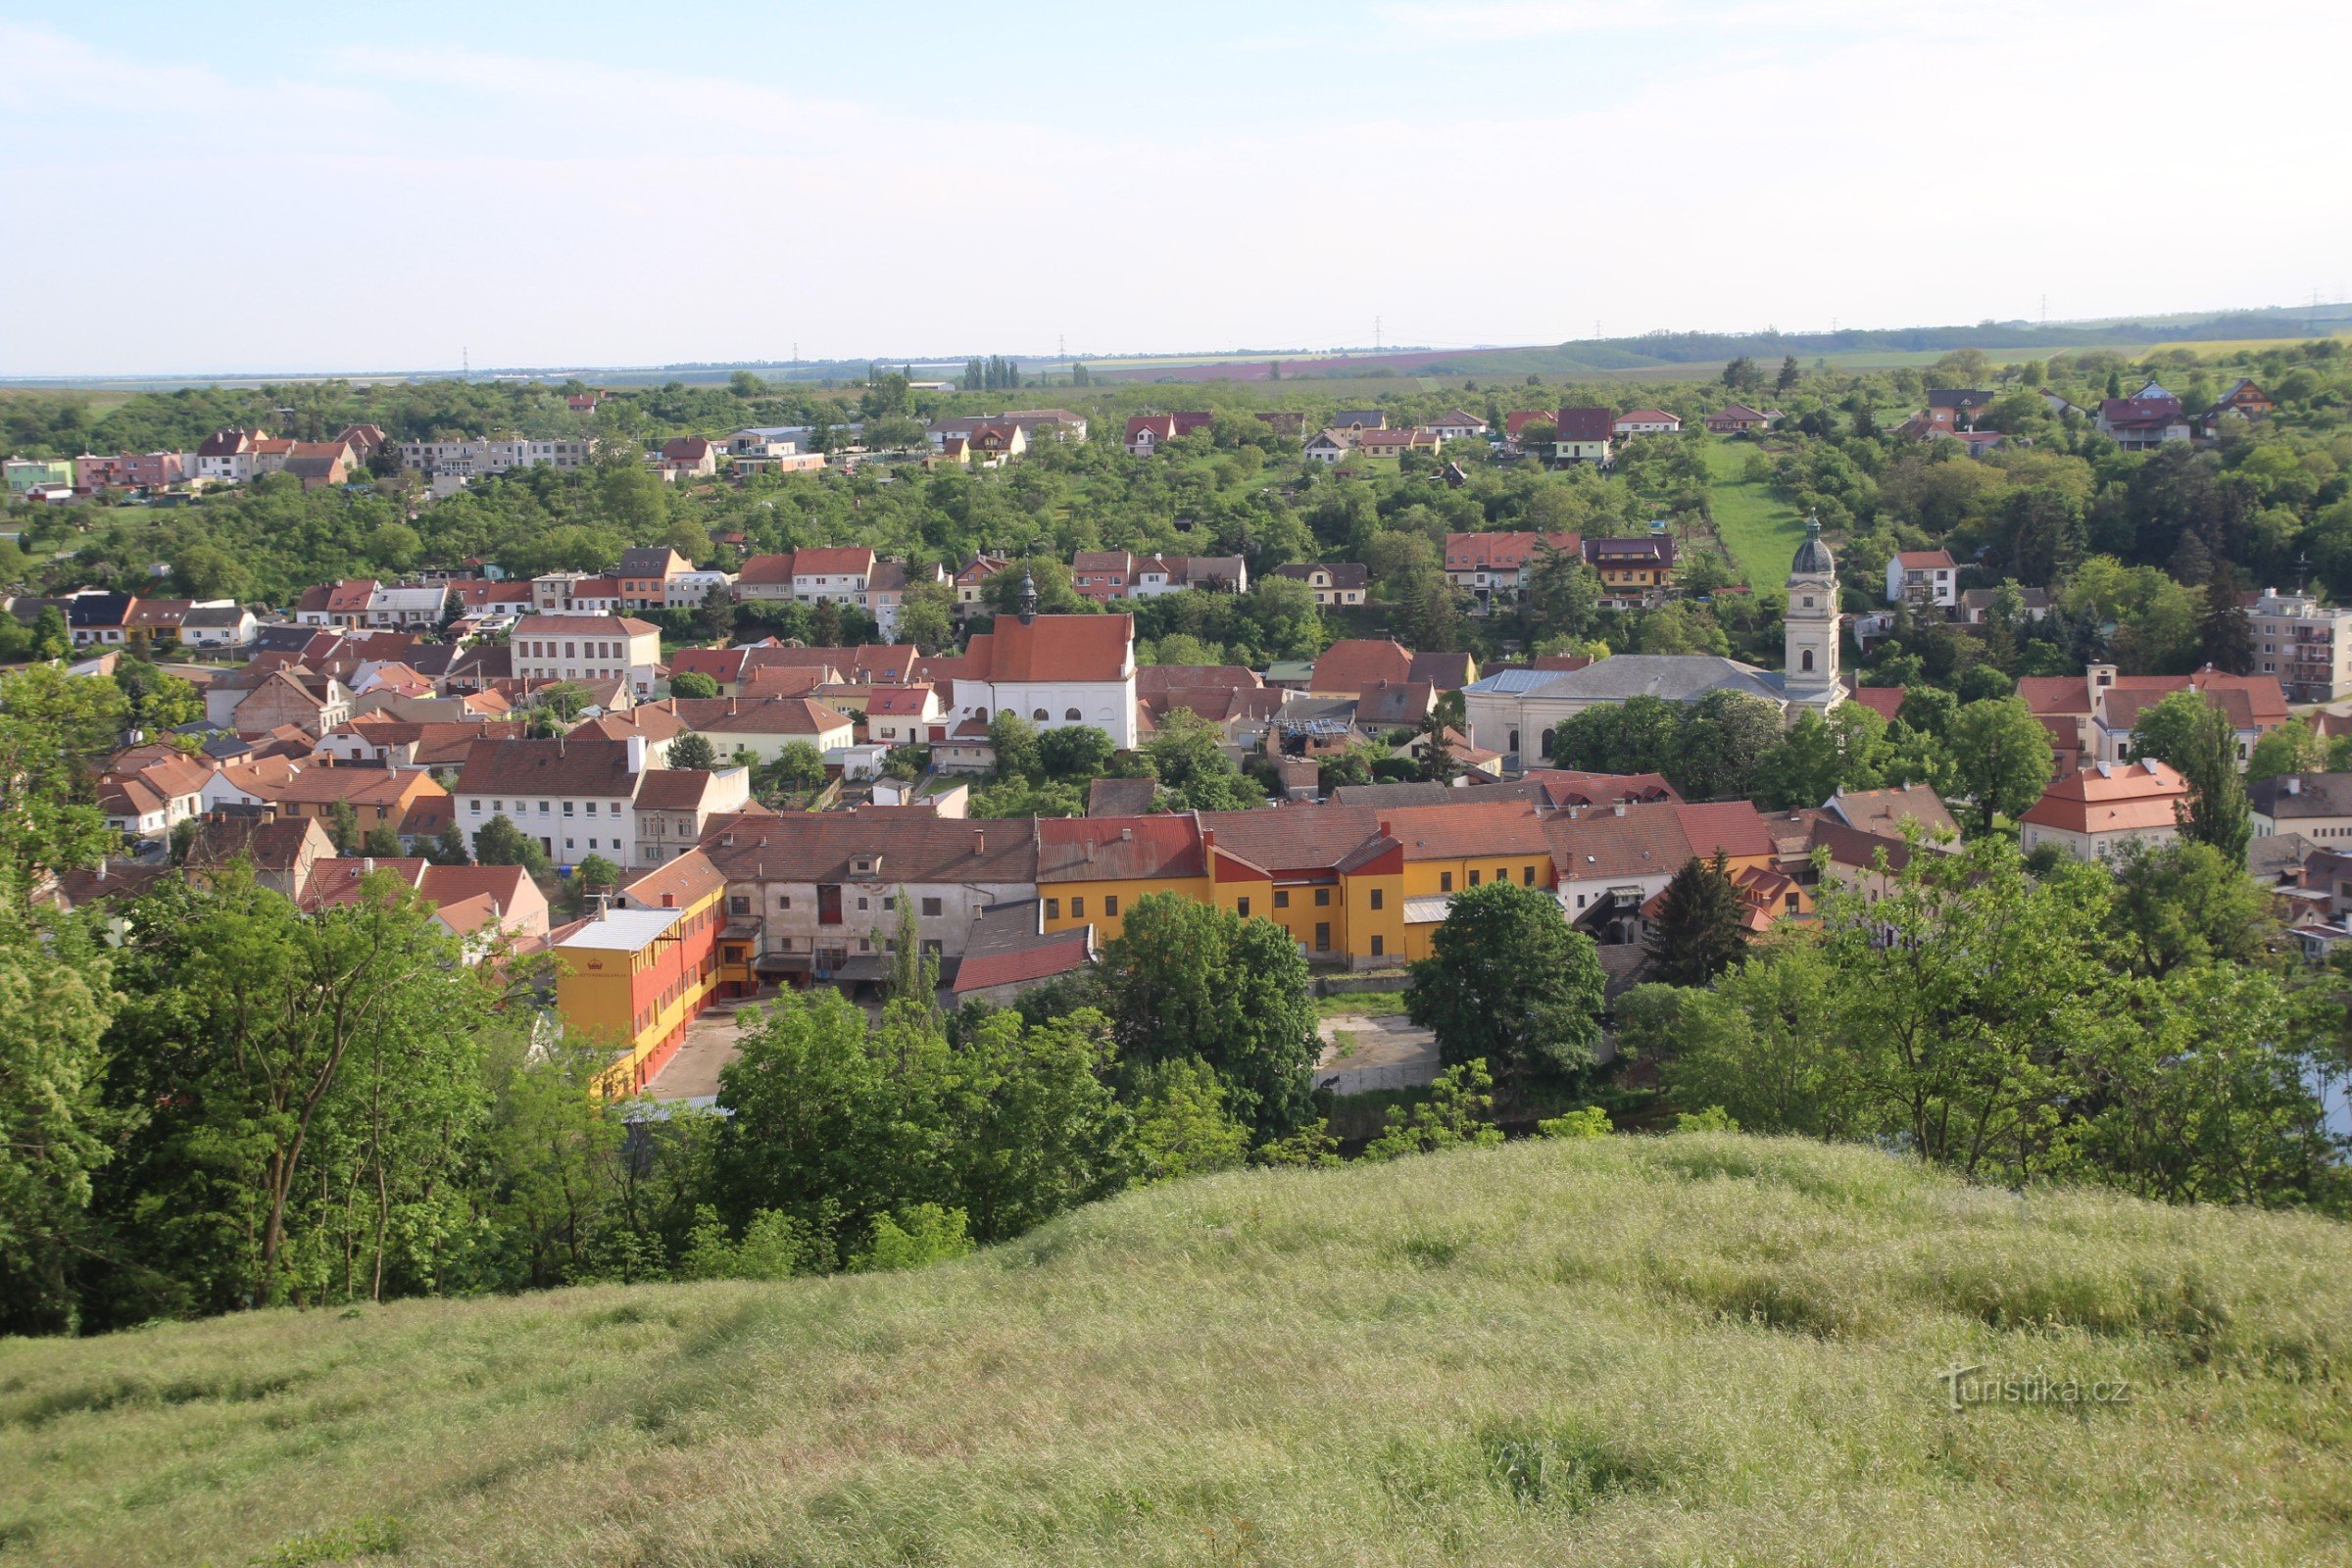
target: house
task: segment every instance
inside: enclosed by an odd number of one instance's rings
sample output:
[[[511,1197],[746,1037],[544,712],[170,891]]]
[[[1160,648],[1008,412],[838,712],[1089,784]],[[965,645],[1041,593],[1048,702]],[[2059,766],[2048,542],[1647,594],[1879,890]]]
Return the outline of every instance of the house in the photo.
[[[534,614],[517,621],[510,637],[514,676],[524,681],[625,682],[640,699],[653,697],[660,680],[660,631],[652,623],[625,616],[565,614]]]
[[[1071,586],[1080,596],[1102,603],[1132,597],[1134,585],[1135,558],[1123,551],[1074,551],[1071,563]]]
[[[194,602],[186,599],[154,599],[143,597],[136,599],[124,624],[128,645],[169,651],[178,645],[185,616],[194,607]]]
[[[262,800],[284,817],[313,817],[329,824],[340,807],[348,807],[360,834],[387,826],[406,840],[416,835],[412,819],[421,809],[447,799],[448,793],[428,771],[369,765],[337,765],[330,757],[315,764],[300,764],[262,790]],[[437,814],[435,830],[448,819],[445,812]]]
[[[1408,676],[1410,680],[1427,682],[1440,694],[1464,689],[1478,678],[1478,666],[1474,656],[1466,652],[1426,651],[1413,654]]]
[[[197,450],[197,463],[194,477],[231,483],[246,482],[254,476],[258,441],[267,439],[267,431],[227,428],[215,431],[201,442]]]
[[[1654,409],[1637,409],[1614,416],[1611,427],[1612,434],[1621,439],[1638,435],[1656,434],[1679,434],[1683,426],[1680,417],[1668,412]]]
[[[2152,380],[2131,398],[2105,399],[2100,403],[2096,417],[2097,429],[2128,450],[2151,448],[2169,442],[2190,440],[2193,431],[2180,399]]]
[[[1246,558],[1238,555],[1217,557],[1156,556],[1132,560],[1132,598],[1149,598],[1189,590],[1229,593],[1246,592],[1249,578]]]
[[[227,719],[240,734],[263,735],[289,725],[316,738],[350,718],[352,694],[337,677],[281,667],[269,672],[240,697],[235,698]],[[212,706],[208,690],[208,714]]]
[[[1434,456],[1441,451],[1444,438],[1432,429],[1422,427],[1350,430],[1356,451],[1368,457],[1396,458],[1407,452],[1418,452]]]
[[[344,485],[354,462],[350,449],[342,442],[306,442],[296,441],[283,461],[280,471],[299,480],[302,489],[309,491]]]
[[[1461,440],[1486,437],[1490,430],[1489,422],[1482,417],[1457,408],[1430,421],[1428,428],[1442,440]]]
[[[1883,789],[1838,792],[1822,808],[1847,825],[1861,831],[1901,838],[1907,824],[1915,824],[1922,838],[1958,837],[1958,824],[1936,791],[1922,783]]]
[[[820,604],[830,602],[855,604],[866,589],[876,564],[875,553],[867,547],[814,547],[795,552],[793,574],[794,598],[803,603]]]
[[[180,622],[179,639],[182,646],[193,651],[239,652],[251,646],[257,634],[257,622],[251,612],[231,602],[192,606]]]
[[[1307,688],[1309,695],[1328,697],[1355,697],[1366,690],[1386,684],[1406,683],[1411,677],[1413,655],[1393,639],[1343,639],[1332,644],[1316,659]]]
[[[1539,410],[1535,411],[1513,411],[1506,414],[1504,431],[1506,448],[1516,452],[1523,444],[1525,433],[1530,426],[1556,427],[1556,410]]]
[[[864,709],[868,740],[892,747],[925,745],[933,738],[933,730],[941,725],[943,713],[934,686],[921,682],[906,686],[873,690]]]
[[[2190,794],[2184,778],[2167,763],[2150,760],[2133,762],[2099,762],[2059,776],[2048,785],[2041,799],[2019,818],[2021,849],[2030,853],[2045,845],[2055,845],[2079,860],[2110,859],[2130,845],[2156,847],[2176,840]]]
[[[2214,434],[2223,420],[2231,417],[2252,421],[2267,417],[2276,408],[2276,402],[2254,382],[2246,378],[2239,378],[2201,416],[2207,435]]]
[[[724,601],[734,598],[734,575],[715,569],[683,568],[670,574],[664,580],[662,605],[669,609],[696,609],[707,605],[714,594]],[[627,596],[627,579],[623,579],[624,603]]]
[[[679,436],[664,442],[656,457],[655,466],[664,479],[674,481],[680,478],[710,477],[716,473],[717,450],[709,439],[698,436]]]
[[[1305,442],[1302,453],[1307,459],[1329,466],[1336,466],[1350,457],[1357,448],[1358,432],[1353,430],[1326,427]]]
[[[1040,929],[1049,933],[1092,926],[1100,943],[1115,940],[1122,934],[1124,914],[1142,898],[1154,893],[1173,893],[1201,902],[1214,902],[1200,814],[1186,812],[1117,817],[1035,818],[1037,891],[1043,905]]]
[[[1921,417],[1935,431],[1945,434],[1973,429],[1979,417],[1993,400],[1993,392],[1980,389],[1931,388],[1927,394],[1927,406]]]
[[[2316,772],[2272,777],[2248,785],[2247,793],[2256,834],[2296,834],[2336,851],[2352,850],[2352,773]]]
[[[1957,607],[1956,564],[1948,550],[1897,552],[1888,559],[1886,577],[1886,598],[1888,603],[1907,603],[1917,607],[1936,607],[1948,612]]]
[[[1132,614],[1039,615],[1031,591],[1014,616],[998,615],[992,631],[974,636],[954,678],[950,703],[956,721],[975,720],[982,726],[1000,710],[1022,713],[1045,729],[1083,724],[1105,730],[1116,748],[1132,748],[1140,741]]]
[[[1630,538],[1598,538],[1583,540],[1582,550],[1585,561],[1600,578],[1605,603],[1622,607],[1647,605],[1659,599],[1672,584],[1676,559],[1675,540],[1661,528],[1647,535]]]
[[[665,699],[643,705],[624,717],[624,722],[645,713],[672,717],[686,730],[707,737],[722,761],[746,751],[760,763],[773,762],[787,745],[797,741],[811,744],[820,752],[848,746],[855,742],[855,725],[851,714],[806,697],[727,697],[701,699]]]
[[[1344,410],[1335,415],[1332,421],[1333,427],[1366,431],[1389,429],[1388,416],[1385,410],[1369,409],[1365,410]]]
[[[1988,619],[1996,604],[2000,590],[1995,588],[1976,588],[1961,591],[1958,596],[1956,619],[1965,624],[1983,624]],[[2037,587],[2018,587],[2017,591],[2019,607],[2025,618],[2031,621],[2041,621],[2049,612],[2053,600],[2048,589]]]
[[[1577,532],[1497,531],[1447,533],[1445,550],[1445,568],[1449,582],[1472,597],[1474,609],[1482,612],[1494,602],[1513,603],[1523,599],[1541,556],[1547,550],[1562,555],[1581,555],[1584,545]]]
[[[257,884],[271,889],[290,901],[299,903],[317,863],[335,858],[335,847],[322,825],[314,818],[280,818],[257,813],[209,812],[189,845],[181,869],[191,882],[208,886],[214,874],[239,860],[250,866]]]
[[[95,798],[111,828],[132,839],[160,836],[201,812],[203,790],[214,769],[173,751],[167,755],[156,755],[127,767],[121,762],[99,775],[94,783]]]
[[[521,866],[436,865],[422,858],[347,856],[321,858],[313,863],[300,900],[306,909],[317,910],[354,903],[362,898],[368,877],[389,875],[410,888],[432,909],[439,924],[465,944],[466,962],[476,963],[493,952],[501,939],[546,938],[550,930],[548,900]]]
[[[983,591],[988,578],[1011,565],[1011,558],[982,552],[974,556],[954,573],[949,580],[956,599],[956,616],[960,620],[980,611],[984,604]]]
[[[672,578],[691,569],[691,563],[670,546],[629,548],[623,551],[610,575],[618,581],[622,608],[636,610],[667,608],[672,603],[668,586]],[[699,597],[690,603],[701,604]]]
[[[1368,586],[1368,568],[1360,563],[1288,564],[1275,568],[1274,576],[1304,582],[1311,589],[1318,607],[1360,606],[1365,603]]]
[[[74,459],[76,493],[89,494],[111,490],[158,491],[181,480],[184,476],[181,453],[169,451],[132,452],[124,451],[108,458],[86,453]]]
[[[2174,692],[2193,691],[2230,716],[2241,768],[2262,735],[2285,722],[2289,715],[2283,691],[2277,674],[2232,675],[2207,667],[2187,676],[2123,676],[2112,663],[2088,664],[2082,677],[2022,677],[2016,692],[2052,734],[2054,751],[2093,763],[2119,764],[2133,760],[2132,734],[2140,714]]]
[[[636,813],[637,860],[642,865],[657,865],[696,850],[713,818],[743,810],[750,803],[751,767],[738,765],[707,770],[655,767],[644,772],[634,803]]]
[[[2352,696],[2352,608],[2325,606],[2303,590],[2288,594],[2267,588],[2249,609],[2258,671],[2277,675],[2290,703],[2332,703]]]
[[[983,909],[1036,897],[1037,855],[1034,824],[1027,820],[966,820],[888,808],[741,817],[716,823],[699,851],[725,877],[725,921],[718,976],[727,989],[748,994],[761,983],[808,979],[849,984],[882,981],[905,915],[911,915],[922,951],[948,964],[962,958],[968,936]]]
[[[740,603],[790,602],[794,599],[795,553],[754,555],[743,562],[735,581],[735,596]]]
[[[1212,413],[1201,411],[1162,415],[1144,415],[1131,416],[1126,423],[1124,445],[1130,456],[1149,457],[1167,442],[1208,427],[1214,421]]]
[[[122,646],[130,640],[130,622],[137,606],[136,597],[128,594],[85,589],[69,596],[66,602],[66,619],[74,648]]]
[[[1589,462],[1604,466],[1610,463],[1615,415],[1608,409],[1564,407],[1557,411],[1552,458],[1555,464]]]
[[[1734,402],[1705,416],[1704,425],[1708,432],[1716,434],[1743,434],[1763,430],[1770,425],[1770,416],[1748,406]]]
[[[1763,819],[1749,802],[1624,804],[1570,809],[1545,821],[1551,855],[1553,893],[1570,922],[1605,945],[1640,942],[1647,932],[1646,906],[1692,858],[1711,862],[1720,854],[1730,874],[1777,869],[1778,849]]]
[[[375,627],[431,629],[438,626],[448,612],[448,586],[444,582],[413,586],[395,586],[377,585],[369,596],[366,615],[366,624]]]
[[[1028,448],[1028,436],[1019,423],[985,423],[974,429],[966,439],[968,460],[983,466],[998,467],[1024,454]]]
[[[592,463],[597,443],[584,439],[545,440],[510,436],[400,442],[395,452],[402,467],[434,478],[466,479],[478,475],[498,475],[520,468],[549,466],[567,471],[583,467]]]
[[[370,603],[378,586],[374,579],[343,579],[331,584],[306,588],[299,597],[295,609],[295,621],[304,626],[359,627],[367,622]]]
[[[634,803],[649,760],[643,737],[614,740],[555,738],[479,740],[470,745],[454,789],[458,824],[476,853],[481,829],[502,815],[537,844],[553,862],[569,866],[595,853],[623,867],[637,863]]]
[[[896,640],[899,633],[899,616],[906,592],[918,583],[945,582],[946,570],[935,563],[917,572],[897,560],[879,560],[873,564],[864,588],[857,595],[857,601],[873,618],[878,635],[887,642]]]

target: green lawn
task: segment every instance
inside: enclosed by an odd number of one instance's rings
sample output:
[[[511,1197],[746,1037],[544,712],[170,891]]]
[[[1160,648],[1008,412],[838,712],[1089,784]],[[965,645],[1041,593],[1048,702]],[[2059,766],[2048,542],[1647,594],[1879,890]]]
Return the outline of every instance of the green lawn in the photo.
[[[1875,1151],[1710,1134],[1534,1143],[1321,1171],[1242,1172],[1134,1191],[1005,1246],[911,1275],[581,1289],[507,1298],[244,1316],[90,1339],[0,1342],[0,1559],[12,1564],[248,1563],[703,1565],[1404,1565],[2348,1564],[2352,1551],[2352,1230],[2316,1217],[2154,1206],[2095,1192],[1979,1190]],[[1939,1371],[1974,1367],[1978,1396],[1955,1408]]]
[[[1710,437],[1703,449],[1709,471],[1713,514],[1716,526],[1735,562],[1752,587],[1777,585],[1787,577],[1790,559],[1804,534],[1804,519],[1793,507],[1764,484],[1749,482],[1740,477],[1747,456],[1758,449],[1751,443],[1725,437]]]

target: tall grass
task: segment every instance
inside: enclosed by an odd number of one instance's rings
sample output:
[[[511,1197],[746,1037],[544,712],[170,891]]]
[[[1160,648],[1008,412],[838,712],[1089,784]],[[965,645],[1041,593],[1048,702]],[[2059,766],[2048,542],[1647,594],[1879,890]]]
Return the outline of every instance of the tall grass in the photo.
[[[2352,1344],[2352,1232],[2310,1217],[2161,1208],[2096,1194],[1985,1192],[1860,1149],[1693,1135],[1516,1146],[1338,1170],[1244,1172],[1135,1192],[967,1260],[909,1275],[620,1289],[174,1324],[102,1340],[0,1343],[0,1563],[1121,1564],[2341,1563],[2352,1561],[2352,1407],[2336,1372]],[[2129,1380],[2128,1403],[1948,1405],[1938,1369]]]
[[[1775,586],[1785,580],[1797,543],[1804,537],[1804,518],[1790,503],[1774,493],[1768,484],[1742,478],[1746,458],[1758,449],[1750,443],[1723,437],[1707,437],[1703,450],[1710,475],[1710,506],[1716,528],[1733,560],[1752,587]]]

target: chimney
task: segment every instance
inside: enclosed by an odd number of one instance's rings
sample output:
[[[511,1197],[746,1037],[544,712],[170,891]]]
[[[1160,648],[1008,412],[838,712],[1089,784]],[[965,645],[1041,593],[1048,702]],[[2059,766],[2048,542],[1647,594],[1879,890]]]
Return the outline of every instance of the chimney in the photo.
[[[1626,815],[1627,808],[1624,803],[1620,802],[1614,805],[1612,808],[1612,814],[1617,817],[1622,817]]]
[[[646,742],[642,733],[629,735],[626,740],[627,754],[627,771],[632,774],[640,773],[645,770],[646,759]]]
[[[2285,793],[2290,796],[2300,796],[2300,776],[2291,774],[2285,778]]]
[[[1132,826],[1121,827],[1120,838],[1122,842],[1131,842],[1134,836]]]
[[[971,852],[974,857],[984,855],[986,847],[985,831],[975,831],[973,835]]]

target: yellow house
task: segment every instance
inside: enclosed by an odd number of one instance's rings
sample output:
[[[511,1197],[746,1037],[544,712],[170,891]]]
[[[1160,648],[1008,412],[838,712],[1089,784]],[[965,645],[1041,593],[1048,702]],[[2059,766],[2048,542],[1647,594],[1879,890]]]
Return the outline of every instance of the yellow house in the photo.
[[[1213,888],[1206,867],[1199,818],[1190,812],[1140,816],[1094,818],[1040,818],[1036,824],[1038,859],[1037,881],[1042,906],[1042,930],[1051,932],[1094,926],[1098,944],[1106,944],[1121,935],[1125,915],[1139,897],[1164,891],[1209,902]]]

